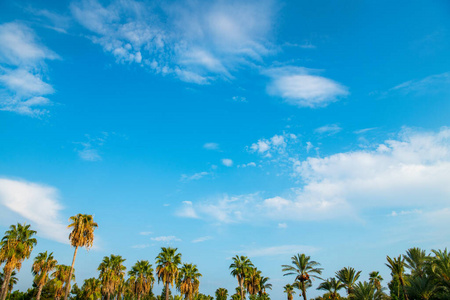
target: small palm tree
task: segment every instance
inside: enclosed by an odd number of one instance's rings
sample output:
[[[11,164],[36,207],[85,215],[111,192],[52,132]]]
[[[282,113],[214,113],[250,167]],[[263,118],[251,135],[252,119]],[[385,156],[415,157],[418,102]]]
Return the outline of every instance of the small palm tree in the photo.
[[[33,247],[37,244],[37,240],[33,237],[36,233],[36,231],[30,229],[30,225],[22,224],[18,223],[17,225],[11,225],[9,230],[5,232],[5,234],[0,243],[0,264],[4,263],[5,264],[3,272],[4,276],[4,282],[3,280],[0,296],[0,300],[5,300],[8,290],[8,286],[13,270],[20,270],[22,263],[25,259],[28,259],[31,254]]]
[[[245,274],[245,278],[244,283],[246,288],[250,295],[255,295],[260,292],[260,287],[261,271],[257,270],[257,268],[248,268],[247,272]]]
[[[240,256],[236,255],[233,259],[233,263],[230,265],[229,269],[232,269],[231,274],[233,276],[237,278],[240,290],[239,291],[242,300],[244,299],[244,283],[246,274],[250,268],[253,268],[254,266],[250,260],[245,256]]]
[[[296,281],[299,288],[301,289],[304,300],[307,300],[306,295],[306,288],[308,287],[308,283],[311,284],[311,278],[315,278],[322,279],[317,275],[320,275],[322,271],[322,268],[319,269],[320,263],[311,260],[310,256],[306,256],[305,254],[297,254],[291,258],[292,260],[292,265],[282,265],[282,271],[285,272],[284,276],[289,275],[296,275],[295,281]]]
[[[142,261],[138,261],[131,269],[128,273],[130,280],[133,293],[137,295],[137,299],[140,300],[141,296],[149,293],[153,287],[155,279],[154,280],[152,265],[146,260]]]
[[[166,247],[162,247],[160,252],[156,258],[157,267],[156,268],[156,273],[158,278],[158,282],[162,281],[164,283],[166,292],[165,295],[165,300],[169,300],[169,294],[170,292],[169,285],[173,285],[177,280],[179,271],[178,267],[181,263],[181,254],[176,252],[177,248]]]
[[[185,296],[185,299],[193,300],[192,299],[194,295],[198,294],[199,288],[199,283],[200,285],[199,278],[203,275],[199,273],[196,265],[192,264],[183,264],[182,269],[181,267],[177,285],[179,289],[181,294]]]
[[[266,289],[272,289],[272,284],[267,282],[271,279],[268,277],[261,276],[260,281],[259,296],[265,295],[266,293]]]
[[[333,276],[333,278],[328,279],[320,284],[318,288],[316,289],[321,290],[323,290],[328,291],[331,299],[334,300],[339,298],[339,294],[338,291],[343,288],[345,288],[345,286],[340,280],[336,280]]]
[[[74,281],[75,279],[75,275],[70,273],[71,267],[65,265],[57,265],[55,268],[55,272],[52,274],[54,290],[55,290],[55,296],[54,294],[55,299],[59,300],[63,295],[63,293],[65,289],[65,285],[70,285],[70,281]]]
[[[378,271],[374,271],[369,274],[369,282],[375,286],[377,290],[381,290],[381,281],[383,281],[383,279],[381,275],[380,275]]]
[[[57,261],[53,257],[53,253],[48,254],[46,250],[45,252],[38,254],[34,260],[32,267],[32,272],[35,276],[34,281],[38,287],[38,291],[36,296],[36,300],[39,300],[41,296],[43,286],[47,283],[49,277],[49,273],[53,271],[57,265]]]
[[[100,277],[102,284],[102,292],[107,298],[109,300],[111,296],[118,288],[121,282],[124,278],[126,267],[122,265],[125,260],[119,255],[110,255],[110,257],[104,257],[98,268],[100,272]]]
[[[75,216],[73,216],[69,219],[72,223],[68,225],[68,228],[72,228],[69,238],[72,246],[75,247],[72,263],[68,280],[72,276],[74,269],[74,265],[77,253],[78,247],[84,247],[88,249],[93,246],[94,236],[94,230],[99,226],[93,220],[92,215],[82,214],[78,214]],[[70,282],[66,283],[66,287],[64,295],[64,300],[66,300],[69,294],[70,288]]]
[[[347,294],[350,296],[352,294],[353,288],[356,282],[359,278],[361,273],[361,271],[356,272],[355,268],[349,267],[345,267],[340,270],[336,272],[336,278],[342,282],[345,286],[347,290]]]
[[[216,300],[227,300],[228,292],[228,290],[224,288],[218,288],[215,293],[216,297]]]
[[[350,299],[355,300],[381,300],[380,296],[377,293],[375,287],[371,284],[367,282],[358,282],[354,287],[351,294]]]
[[[287,295],[287,300],[293,300],[293,295],[295,294],[294,287],[294,286],[290,284],[286,284],[284,287],[284,293],[288,294]]]
[[[403,291],[405,300],[408,300],[408,295],[406,294],[404,276],[403,278],[404,272],[404,265],[405,267],[404,258],[400,254],[399,257],[393,259],[388,256],[387,257],[388,264],[387,262],[386,265],[391,271],[392,275],[397,277],[399,281]]]
[[[90,278],[85,280],[82,289],[85,299],[96,299],[101,297],[101,283],[99,279],[95,278]]]

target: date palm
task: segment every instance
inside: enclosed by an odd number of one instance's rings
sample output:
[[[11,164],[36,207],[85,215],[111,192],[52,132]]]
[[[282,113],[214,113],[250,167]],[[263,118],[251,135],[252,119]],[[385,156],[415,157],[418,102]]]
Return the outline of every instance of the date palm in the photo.
[[[130,283],[132,288],[132,292],[136,295],[138,300],[140,300],[141,296],[149,293],[153,287],[155,279],[154,279],[152,266],[146,259],[141,261],[137,261],[135,265],[131,269],[128,273],[130,277]]]
[[[408,285],[406,289],[408,293],[413,299],[417,299],[428,300],[434,298],[438,291],[438,287],[431,277],[427,276],[420,277],[418,276],[411,276],[408,281]]]
[[[387,259],[388,263],[384,264],[391,270],[392,275],[398,278],[399,281],[403,291],[405,300],[408,300],[408,296],[405,289],[404,270],[405,263],[404,262],[404,258],[400,254],[398,258],[393,258],[393,259],[388,256],[387,255]]]
[[[70,267],[66,265],[56,265],[55,270],[51,277],[53,278],[53,282],[55,293],[54,297],[58,300],[62,297],[64,291],[66,286],[70,285],[70,281],[74,281],[75,279],[75,275],[71,271],[71,267]]]
[[[442,288],[444,293],[450,294],[450,251],[449,253],[446,248],[444,251],[440,250],[432,250],[434,256],[431,261],[431,265],[430,272],[433,277],[436,278]]]
[[[119,285],[124,278],[126,267],[122,264],[125,260],[119,255],[110,255],[110,257],[105,256],[97,269],[100,271],[100,277],[102,285],[102,293],[106,296],[107,300],[112,296],[117,289]]]
[[[227,300],[228,292],[228,290],[224,288],[218,288],[215,293],[216,297],[216,300]]]
[[[306,288],[308,287],[308,283],[311,284],[311,278],[321,279],[318,275],[322,274],[322,268],[319,269],[320,263],[311,260],[310,256],[306,256],[305,254],[298,254],[290,258],[292,261],[292,265],[282,265],[282,271],[285,272],[284,276],[291,275],[295,275],[295,281],[300,289],[301,289],[304,300],[307,300],[306,295]]]
[[[5,234],[0,243],[0,264],[5,264],[3,272],[4,276],[4,280],[2,284],[0,296],[0,300],[5,300],[8,290],[8,285],[13,271],[15,270],[19,271],[24,260],[30,257],[33,247],[37,244],[37,240],[33,237],[36,233],[36,231],[30,229],[30,225],[22,224],[18,223],[17,225],[11,225],[9,230],[5,232]]]
[[[245,256],[240,256],[236,255],[233,259],[233,263],[230,265],[229,269],[232,269],[231,274],[233,276],[237,278],[240,290],[240,291],[241,300],[245,299],[244,298],[244,284],[246,273],[249,269],[254,267],[254,266],[250,260]]]
[[[333,276],[333,278],[328,279],[320,284],[318,288],[316,289],[321,290],[323,290],[328,291],[331,299],[334,300],[339,298],[339,294],[338,291],[343,288],[345,288],[345,286],[340,280],[336,280]]]
[[[99,226],[93,220],[92,215],[82,214],[78,214],[75,216],[73,216],[69,219],[72,223],[68,225],[68,229],[72,228],[69,238],[71,245],[75,247],[70,273],[68,277],[69,279],[73,273],[74,269],[74,265],[77,253],[78,247],[84,247],[88,249],[93,246],[94,236],[94,230]],[[70,288],[70,282],[67,283],[64,295],[64,300],[66,300],[69,294]]]
[[[357,272],[354,268],[350,267],[345,267],[340,270],[336,272],[336,278],[342,282],[345,286],[346,287],[348,296],[352,295],[353,288],[356,282],[359,278],[361,273],[361,271]]]
[[[179,272],[178,266],[181,264],[181,254],[176,252],[177,248],[166,247],[162,247],[160,252],[156,258],[156,263],[157,265],[156,270],[156,274],[158,278],[158,282],[162,281],[164,283],[166,292],[165,295],[165,300],[169,300],[169,291],[170,293],[169,285],[173,285],[177,280]]]
[[[177,285],[179,289],[181,294],[185,296],[185,299],[193,300],[192,299],[194,295],[198,294],[199,288],[199,278],[203,275],[199,273],[196,265],[190,264],[183,264],[180,270],[179,274],[178,283]]]
[[[364,281],[365,282],[358,282],[354,287],[352,294],[349,298],[353,300],[382,300],[384,295],[381,291],[376,291],[375,286],[369,283]]]
[[[369,274],[369,282],[374,285],[377,290],[381,290],[381,281],[383,281],[383,279],[381,275],[380,275],[378,271],[374,271]]]
[[[46,250],[45,252],[38,254],[34,260],[32,267],[32,272],[35,277],[34,281],[38,288],[38,291],[36,296],[36,300],[40,300],[41,295],[43,286],[47,283],[49,277],[49,273],[53,271],[57,265],[57,261],[53,258],[53,253],[48,254]]]
[[[284,293],[288,294],[287,295],[287,300],[293,300],[293,295],[295,294],[294,287],[294,286],[290,284],[286,284],[284,287]]]
[[[405,266],[411,270],[411,275],[420,277],[424,277],[426,272],[425,269],[430,259],[428,255],[427,256],[426,251],[419,248],[411,248],[406,251],[406,255],[403,255],[403,256],[405,260]]]

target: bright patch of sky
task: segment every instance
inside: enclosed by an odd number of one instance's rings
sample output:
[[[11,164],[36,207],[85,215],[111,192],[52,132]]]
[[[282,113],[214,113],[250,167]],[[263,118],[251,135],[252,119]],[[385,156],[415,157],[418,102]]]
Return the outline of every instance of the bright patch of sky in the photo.
[[[282,276],[281,265],[289,263],[292,255],[303,251],[322,264],[325,279],[346,265],[363,271],[363,279],[377,269],[387,281],[390,275],[384,264],[385,255],[398,255],[410,247],[439,248],[448,247],[450,211],[450,100],[450,18],[448,1],[419,2],[399,1],[348,2],[328,1],[155,1],[115,0],[19,1],[0,1],[0,229],[3,233],[11,223],[28,222],[38,231],[39,242],[31,257],[45,250],[53,251],[59,263],[71,263],[72,250],[67,244],[67,219],[78,213],[92,213],[99,226],[92,252],[80,251],[76,264],[76,281],[97,275],[97,267],[104,255],[121,254],[128,269],[141,258],[153,262],[161,246],[177,246],[185,262],[195,263],[203,275],[199,291],[212,295],[219,286],[233,292],[238,283],[229,274],[230,257],[239,254],[248,255],[273,285],[271,299],[286,299],[281,288],[294,279]],[[18,288],[25,290],[32,285],[29,259],[20,272]],[[155,285],[155,293],[161,292],[161,285]],[[311,297],[320,294],[311,288]]]

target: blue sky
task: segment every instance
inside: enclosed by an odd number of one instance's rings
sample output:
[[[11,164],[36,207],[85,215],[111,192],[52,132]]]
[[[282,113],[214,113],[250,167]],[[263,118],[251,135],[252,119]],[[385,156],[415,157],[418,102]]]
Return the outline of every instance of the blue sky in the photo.
[[[304,252],[323,264],[325,278],[346,265],[362,270],[364,280],[372,270],[379,270],[387,282],[391,278],[384,264],[386,255],[398,255],[410,247],[441,248],[448,246],[450,211],[450,130],[449,125],[450,100],[450,5],[445,1],[285,1],[120,1],[104,2],[90,1],[0,1],[0,230],[5,231],[10,224],[27,221],[38,231],[39,242],[32,256],[44,250],[52,250],[60,263],[70,264],[73,250],[67,245],[67,218],[78,213],[91,213],[99,224],[94,249],[80,252],[76,264],[77,282],[94,275],[103,255],[122,254],[129,269],[139,258],[153,261],[161,246],[179,247],[185,262],[194,262],[203,275],[199,291],[212,295],[219,286],[233,292],[238,282],[229,275],[230,258],[237,254],[248,255],[273,285],[272,299],[283,299],[282,286],[294,280],[283,276],[280,265],[289,263],[291,255]],[[31,286],[30,262],[25,263],[19,277],[21,290]],[[312,288],[309,295],[320,294]]]

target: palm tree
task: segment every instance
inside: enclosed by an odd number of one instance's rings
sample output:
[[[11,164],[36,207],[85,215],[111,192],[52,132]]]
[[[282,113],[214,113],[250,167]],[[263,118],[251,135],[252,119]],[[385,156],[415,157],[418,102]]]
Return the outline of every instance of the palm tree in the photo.
[[[391,259],[388,255],[387,258],[388,263],[384,264],[391,270],[392,275],[397,277],[399,281],[403,291],[405,300],[408,300],[408,297],[406,293],[405,286],[405,282],[403,276],[405,263],[404,262],[404,258],[400,254],[398,258]]]
[[[83,285],[82,288],[83,294],[86,299],[91,299],[93,300],[101,297],[101,283],[99,279],[95,278],[90,278],[85,280]]]
[[[70,285],[70,281],[74,281],[75,279],[75,275],[69,271],[71,271],[71,269],[69,266],[65,265],[56,265],[55,270],[55,271],[52,275],[55,292],[55,299],[59,300],[63,294],[64,289],[65,285]]]
[[[411,248],[407,250],[406,255],[403,255],[403,256],[405,260],[405,266],[411,270],[411,275],[416,276],[422,277],[425,276],[425,269],[430,258],[429,257],[426,253],[426,251],[419,248]]]
[[[293,300],[293,294],[295,294],[294,287],[294,286],[290,284],[286,284],[284,287],[284,293],[288,294],[287,295],[287,300]]]
[[[406,288],[408,295],[415,299],[419,299],[428,300],[434,297],[437,293],[439,288],[433,280],[433,279],[428,276],[424,277],[415,276],[411,276],[408,281],[408,285]]]
[[[260,296],[265,295],[266,293],[266,289],[272,289],[272,284],[267,282],[271,279],[268,277],[261,276],[260,280],[259,295]]]
[[[9,292],[10,294],[12,290],[14,285],[17,284],[18,280],[17,276],[16,278],[17,272],[15,271],[14,270],[11,274],[8,286],[7,296]],[[4,277],[4,274],[0,272],[0,287],[3,283]]]
[[[282,265],[283,268],[282,271],[285,272],[284,276],[289,275],[296,275],[295,281],[298,282],[298,287],[301,289],[304,300],[307,300],[306,293],[307,283],[311,283],[311,278],[315,278],[322,279],[316,275],[320,275],[322,271],[322,268],[319,268],[320,263],[310,260],[310,256],[306,256],[305,254],[298,254],[292,257],[291,256],[292,261],[292,265]]]
[[[385,295],[381,290],[377,291],[374,285],[365,281],[363,282],[358,282],[354,287],[352,294],[349,298],[353,300],[380,300],[384,299]]]
[[[125,260],[119,255],[110,255],[110,257],[105,256],[97,269],[100,271],[100,277],[102,284],[102,292],[107,298],[109,300],[112,294],[116,291],[124,277],[126,268],[123,264]]]
[[[77,253],[78,247],[84,247],[88,249],[93,246],[94,236],[94,230],[99,226],[93,220],[92,215],[82,214],[78,214],[75,216],[73,216],[69,219],[72,223],[68,225],[68,228],[72,228],[69,238],[72,246],[75,247],[72,263],[68,280],[72,276],[74,269],[74,265]],[[70,288],[70,281],[66,286],[64,296],[64,300],[66,300],[69,294]]]
[[[340,280],[336,280],[333,276],[333,278],[328,279],[320,284],[318,288],[316,289],[320,290],[324,290],[328,291],[331,299],[334,300],[339,298],[339,294],[338,291],[343,288],[345,288],[345,286]]]
[[[227,300],[228,293],[227,289],[223,288],[218,288],[215,293],[216,297],[216,300]]]
[[[38,287],[38,291],[37,293],[36,300],[39,300],[41,296],[43,286],[47,283],[49,276],[49,272],[53,271],[57,265],[57,261],[53,257],[53,253],[48,254],[46,250],[45,252],[38,254],[34,260],[32,267],[32,272],[35,276],[34,281]]]
[[[182,295],[185,295],[185,299],[192,300],[192,297],[198,293],[199,289],[199,277],[203,276],[199,272],[196,265],[190,264],[183,264],[182,268],[180,269],[178,281],[177,285]]]
[[[361,273],[361,271],[356,272],[355,268],[349,267],[345,267],[340,270],[336,272],[336,278],[342,282],[345,286],[347,290],[347,294],[350,296],[352,294],[353,288],[356,282],[359,278]]]
[[[154,280],[152,265],[146,260],[138,261],[131,269],[128,273],[129,274],[133,293],[137,295],[137,299],[140,300],[141,296],[150,292],[153,286]]]
[[[157,267],[156,268],[156,273],[158,277],[158,282],[163,281],[166,291],[165,296],[165,300],[169,300],[169,294],[170,290],[169,288],[169,284],[173,286],[173,283],[177,281],[178,275],[178,267],[181,262],[181,254],[176,252],[177,248],[166,247],[162,247],[160,252],[156,258]]]
[[[444,251],[440,250],[431,250],[435,256],[432,258],[431,263],[430,272],[433,277],[438,281],[440,286],[444,293],[450,294],[450,253],[445,249]]]
[[[376,288],[377,290],[381,290],[381,282],[383,279],[381,275],[380,275],[378,271],[374,271],[369,274],[369,283],[373,284]]]
[[[245,256],[240,256],[240,258],[237,254],[233,259],[233,263],[230,265],[229,269],[232,269],[231,274],[233,276],[237,278],[240,290],[240,291],[241,300],[245,299],[244,298],[244,284],[246,273],[247,272],[249,268],[253,268],[254,266],[250,260]]]
[[[246,288],[250,295],[255,295],[260,292],[260,287],[261,271],[257,270],[257,268],[249,268],[245,274],[245,278],[244,283]]]
[[[17,225],[11,225],[9,230],[5,232],[5,234],[0,243],[0,264],[5,263],[3,272],[4,274],[4,279],[1,290],[0,296],[0,300],[5,300],[8,290],[8,286],[12,273],[15,269],[19,271],[22,263],[25,259],[28,259],[34,246],[37,244],[37,240],[31,236],[36,235],[36,231],[30,229],[30,225],[22,224],[18,223]]]

